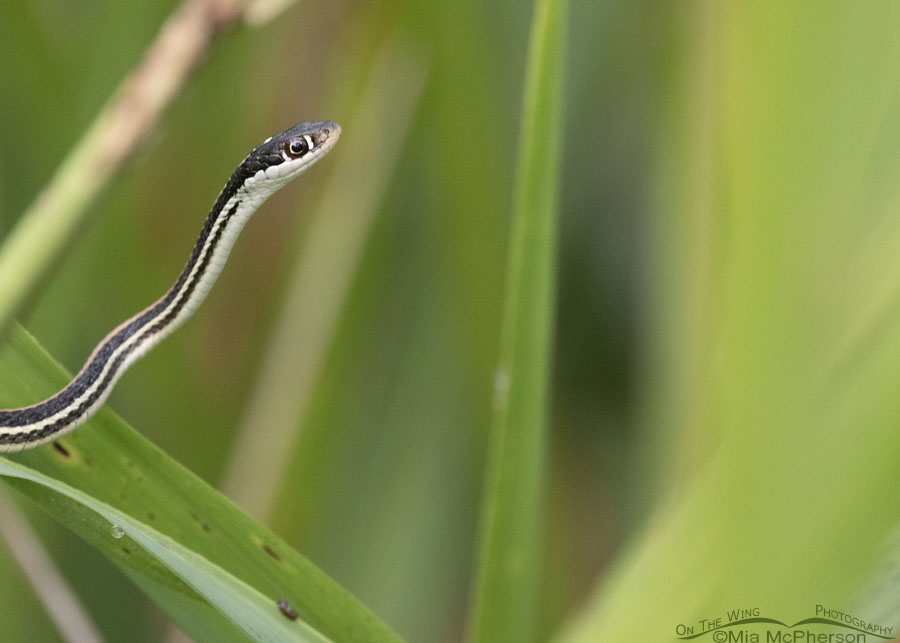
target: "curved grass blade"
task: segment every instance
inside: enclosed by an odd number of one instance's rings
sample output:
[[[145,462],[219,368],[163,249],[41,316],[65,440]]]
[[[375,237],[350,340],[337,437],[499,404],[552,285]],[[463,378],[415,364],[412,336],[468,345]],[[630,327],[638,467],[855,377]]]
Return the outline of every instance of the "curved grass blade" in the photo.
[[[290,621],[278,613],[277,605],[252,587],[231,575],[199,554],[181,545],[176,541],[123,512],[77,489],[18,463],[0,458],[0,475],[33,482],[69,498],[82,507],[108,520],[110,537],[118,541],[126,535],[182,580],[255,641],[291,641],[317,643],[329,640],[301,621]]]
[[[241,512],[231,502],[166,455],[105,408],[82,428],[50,445],[13,456],[14,461],[34,472],[28,478],[12,463],[2,470],[18,477],[9,482],[115,562],[188,633],[206,640],[223,640],[222,636],[212,636],[213,631],[247,632],[231,625],[232,613],[211,615],[208,604],[217,604],[203,593],[212,591],[199,576],[187,581],[172,568],[205,561],[210,580],[217,578],[217,569],[243,585],[230,584],[232,594],[245,585],[267,600],[275,620],[286,620],[275,605],[282,598],[297,610],[300,620],[329,638],[344,641],[396,641],[400,638],[336,583],[271,532]],[[12,406],[39,400],[65,383],[67,375],[22,327],[15,326],[0,353],[0,406]],[[112,515],[136,543],[111,537]],[[252,623],[255,599],[245,607]],[[215,602],[229,597],[214,595]]]

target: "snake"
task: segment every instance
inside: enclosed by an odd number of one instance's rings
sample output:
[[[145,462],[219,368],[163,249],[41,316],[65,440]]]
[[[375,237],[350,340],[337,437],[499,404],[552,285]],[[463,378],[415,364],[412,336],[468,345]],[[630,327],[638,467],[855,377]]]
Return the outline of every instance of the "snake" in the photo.
[[[268,138],[249,153],[239,165],[225,184],[207,217],[185,265],[174,285],[152,304],[120,324],[106,335],[93,350],[78,373],[59,391],[41,402],[20,408],[0,409],[0,452],[22,451],[48,443],[84,424],[104,403],[125,371],[186,321],[198,308],[222,271],[237,237],[253,213],[273,194],[329,152],[340,137],[341,127],[332,120],[302,122]]]

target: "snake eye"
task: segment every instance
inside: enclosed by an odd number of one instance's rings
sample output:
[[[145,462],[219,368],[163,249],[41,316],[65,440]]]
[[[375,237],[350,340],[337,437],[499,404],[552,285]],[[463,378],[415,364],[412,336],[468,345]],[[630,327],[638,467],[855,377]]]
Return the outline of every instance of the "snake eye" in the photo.
[[[298,158],[309,152],[309,144],[306,137],[301,137],[292,139],[285,145],[285,150],[292,158]]]

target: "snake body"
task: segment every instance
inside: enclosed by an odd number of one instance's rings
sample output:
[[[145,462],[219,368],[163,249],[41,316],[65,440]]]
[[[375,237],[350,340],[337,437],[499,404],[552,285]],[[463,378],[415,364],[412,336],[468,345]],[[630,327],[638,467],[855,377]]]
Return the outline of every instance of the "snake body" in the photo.
[[[44,401],[25,407],[0,410],[0,452],[19,451],[32,448],[51,441],[83,424],[102,406],[118,380],[128,368],[188,319],[203,301],[222,270],[233,245],[246,222],[265,200],[329,151],[339,138],[341,128],[332,121],[303,122],[269,138],[253,150],[236,169],[220,193],[207,218],[185,266],[174,285],[155,302],[115,328],[97,345],[81,369],[65,387]]]

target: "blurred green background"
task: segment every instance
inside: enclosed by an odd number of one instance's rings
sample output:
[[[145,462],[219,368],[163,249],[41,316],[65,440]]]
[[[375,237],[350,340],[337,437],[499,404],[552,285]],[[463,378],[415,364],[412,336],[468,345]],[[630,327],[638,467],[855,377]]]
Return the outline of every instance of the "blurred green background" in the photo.
[[[670,640],[676,624],[752,603],[790,623],[806,616],[817,601],[851,601],[897,518],[900,335],[899,190],[898,14],[891,3],[661,3],[608,1],[570,3],[565,132],[547,131],[547,137],[564,136],[557,321],[552,394],[542,631],[546,638],[595,595],[572,640]],[[270,201],[246,228],[220,281],[194,319],[127,374],[109,400],[112,407],[166,451],[215,486],[233,475],[233,448],[248,438],[245,417],[267,354],[291,350],[269,344],[280,323],[294,267],[303,260],[318,212],[332,218],[322,235],[336,234],[359,213],[329,207],[328,179],[338,168],[350,195],[386,164],[383,191],[373,190],[359,258],[321,252],[308,310],[292,312],[299,327],[327,300],[332,276],[352,266],[349,290],[327,337],[295,430],[299,436],[269,507],[254,506],[253,478],[244,478],[239,501],[412,641],[459,641],[467,621],[497,348],[525,58],[532,6],[513,2],[301,2],[264,27],[239,29],[219,43],[135,162],[103,197],[93,217],[20,319],[48,350],[74,372],[106,331],[156,298],[175,278],[223,180],[253,144],[297,121],[329,117],[344,126],[341,143],[325,161]],[[0,3],[0,236],[6,234],[152,39],[175,2],[10,0]],[[56,524],[33,515],[41,538],[109,640],[157,641],[167,637],[167,619],[101,556]],[[12,560],[0,553],[0,615],[16,613],[23,638],[56,640]],[[291,400],[307,382],[285,381],[276,395]],[[355,149],[368,149],[367,157],[342,166]],[[397,161],[384,142],[397,136]]]

